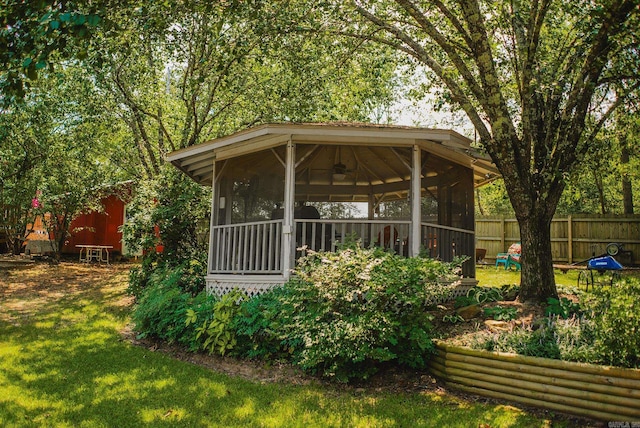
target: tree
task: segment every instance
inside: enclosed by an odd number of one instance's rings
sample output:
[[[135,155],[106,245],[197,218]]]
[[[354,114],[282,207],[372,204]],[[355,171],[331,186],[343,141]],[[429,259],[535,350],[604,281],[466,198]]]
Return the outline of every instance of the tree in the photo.
[[[558,212],[564,214],[586,213],[611,214],[633,214],[634,210],[633,198],[635,189],[640,183],[640,177],[637,172],[640,152],[635,142],[640,138],[640,129],[636,111],[636,99],[631,99],[624,107],[616,110],[606,125],[594,139],[593,143],[583,158],[570,173],[567,179],[567,185],[558,206]]]
[[[27,224],[32,223],[36,214],[43,215],[47,229],[54,234],[57,251],[61,249],[68,236],[70,223],[76,216],[90,209],[99,210],[98,201],[103,192],[102,184],[112,183],[129,178],[113,159],[118,159],[114,154],[120,152],[117,128],[96,89],[93,79],[76,66],[68,63],[60,66],[57,72],[51,74],[45,70],[24,97],[4,109],[0,119],[0,161],[4,165],[0,172],[0,206],[10,206],[12,215],[3,222],[3,227],[8,230],[13,252],[20,251],[22,242],[28,233]]]
[[[98,26],[105,24],[102,18],[105,10],[113,6],[109,1],[94,2],[83,0],[60,1],[53,0],[49,1],[2,1],[0,8],[0,50],[0,91],[3,95],[0,101],[5,104],[21,99],[26,95],[26,91],[37,78],[39,73],[48,70],[52,71],[56,56],[68,58],[84,58],[87,53],[87,42],[94,33]]]
[[[149,3],[134,9],[114,9],[106,19],[120,23],[117,31],[104,31],[94,40],[89,59],[102,87],[106,88],[114,99],[115,109],[131,130],[135,150],[147,178],[157,175],[166,153],[260,123],[279,121],[366,120],[381,103],[390,103],[393,97],[391,83],[394,67],[392,60],[376,52],[355,49],[360,43],[352,40],[338,45],[328,36],[311,38],[295,30],[297,17],[305,12],[299,9],[287,9],[279,2],[231,2],[205,2]]]
[[[542,301],[557,295],[551,257],[550,224],[565,186],[565,178],[582,158],[600,129],[613,112],[640,84],[638,54],[640,29],[638,0],[565,2],[556,0],[494,2],[475,0],[416,2],[409,0],[354,1],[334,6],[342,20],[332,23],[331,31],[392,47],[405,54],[415,63],[426,67],[430,76],[445,87],[443,96],[464,111],[474,125],[482,144],[502,174],[509,198],[519,222],[523,251],[521,299],[527,301]]]
[[[27,226],[34,223],[35,217],[32,205],[42,179],[39,165],[44,160],[50,140],[49,133],[53,126],[49,115],[45,113],[43,102],[34,102],[15,108],[5,108],[0,116],[0,231],[5,237],[7,244],[7,249],[10,253],[19,254],[26,236],[30,231]]]
[[[624,214],[634,214],[634,206],[633,177],[638,177],[637,170],[633,166],[632,159],[639,160],[639,147],[637,143],[640,139],[640,118],[637,116],[640,111],[640,101],[636,97],[635,103],[626,108],[616,112],[615,118],[616,132],[616,139],[620,150],[619,159],[619,168],[618,175],[620,178]]]

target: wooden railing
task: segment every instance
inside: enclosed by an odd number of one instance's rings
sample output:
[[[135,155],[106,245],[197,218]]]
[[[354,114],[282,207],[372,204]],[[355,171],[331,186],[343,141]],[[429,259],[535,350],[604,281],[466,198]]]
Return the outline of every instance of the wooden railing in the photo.
[[[431,258],[435,258],[446,262],[450,262],[457,256],[466,256],[470,259],[464,263],[462,267],[462,272],[465,277],[475,277],[475,237],[473,231],[434,224],[428,223],[422,223],[421,228],[422,247]]]
[[[408,255],[408,241],[410,234],[410,221],[380,220],[364,220],[360,219],[354,220],[314,220],[306,219],[304,220],[296,220],[296,238],[297,248],[305,248],[317,251],[335,251],[339,245],[349,241],[359,241],[365,247],[372,245],[394,250],[398,254]],[[296,252],[300,256],[305,250]]]
[[[217,274],[229,273],[240,274],[283,274],[283,260],[282,220],[218,226],[213,227],[210,273]],[[395,220],[357,220],[295,219],[295,245],[297,250],[291,253],[297,258],[305,254],[307,250],[322,251],[335,251],[340,245],[350,241],[360,241],[363,246],[368,247],[372,245],[390,249],[399,254],[408,256],[411,236],[411,221]],[[463,275],[474,277],[474,233],[471,231],[427,223],[421,223],[421,246],[430,257],[451,262],[455,256],[468,255],[471,261],[463,264]]]
[[[268,221],[218,226],[214,226],[212,230],[212,243],[210,273],[270,274],[277,274],[282,273],[282,220]]]

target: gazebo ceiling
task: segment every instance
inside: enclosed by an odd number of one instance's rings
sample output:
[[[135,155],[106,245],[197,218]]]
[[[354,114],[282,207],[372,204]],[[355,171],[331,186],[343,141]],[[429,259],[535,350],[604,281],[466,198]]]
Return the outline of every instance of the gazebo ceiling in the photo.
[[[307,194],[314,186],[316,192],[324,186],[331,186],[331,193],[339,195],[342,186],[345,194],[352,194],[358,188],[369,189],[373,186],[388,192],[400,187],[406,189],[411,176],[411,148],[417,144],[423,151],[423,185],[429,188],[429,181],[458,165],[473,169],[475,186],[481,185],[498,176],[498,171],[486,157],[472,151],[470,147],[470,140],[453,131],[410,127],[354,124],[269,124],[252,128],[227,136],[174,152],[167,156],[167,160],[200,184],[211,185],[214,161],[230,160],[233,169],[247,172],[278,174],[284,167],[285,152],[284,146],[289,140],[296,144],[296,193]]]

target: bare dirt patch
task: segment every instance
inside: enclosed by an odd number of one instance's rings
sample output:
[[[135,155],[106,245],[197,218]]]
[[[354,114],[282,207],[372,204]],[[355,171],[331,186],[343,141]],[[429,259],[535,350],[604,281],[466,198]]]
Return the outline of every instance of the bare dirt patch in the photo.
[[[110,280],[117,274],[127,273],[132,265],[123,264],[109,265],[85,264],[68,262],[54,263],[43,262],[25,266],[0,267],[0,321],[15,324],[32,316],[62,299],[80,293],[84,293],[88,295],[109,293],[114,295],[114,288],[123,286]],[[132,299],[120,293],[119,301],[115,301],[110,304],[125,307],[131,305]]]

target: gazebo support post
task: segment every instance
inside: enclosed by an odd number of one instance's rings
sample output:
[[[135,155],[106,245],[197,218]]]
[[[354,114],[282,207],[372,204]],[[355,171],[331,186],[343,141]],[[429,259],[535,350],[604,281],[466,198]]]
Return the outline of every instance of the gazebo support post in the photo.
[[[213,164],[212,168],[213,172],[212,177],[211,202],[210,230],[213,230],[215,223],[216,225],[219,210],[217,208],[218,202],[216,201],[217,197],[217,191],[219,187],[219,183],[216,183],[216,163],[215,158],[212,162]],[[209,233],[209,245],[207,261],[207,275],[213,270],[213,255],[217,253],[213,247],[214,243],[214,237],[213,233]]]
[[[376,207],[375,200],[375,195],[374,195],[371,190],[368,196],[368,218],[369,220],[373,220],[375,216],[375,205]]]
[[[421,158],[421,148],[417,145],[413,145],[412,152],[412,164],[411,187],[411,231],[410,250],[409,254],[412,258],[418,256],[420,251],[421,233],[421,171],[422,167]]]
[[[295,247],[295,226],[294,222],[295,188],[295,146],[290,138],[287,143],[286,152],[285,179],[283,228],[282,226],[283,235],[282,271],[285,281],[288,280],[291,274],[291,270],[294,265]]]

